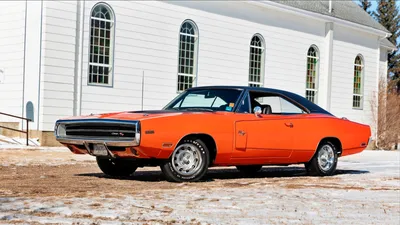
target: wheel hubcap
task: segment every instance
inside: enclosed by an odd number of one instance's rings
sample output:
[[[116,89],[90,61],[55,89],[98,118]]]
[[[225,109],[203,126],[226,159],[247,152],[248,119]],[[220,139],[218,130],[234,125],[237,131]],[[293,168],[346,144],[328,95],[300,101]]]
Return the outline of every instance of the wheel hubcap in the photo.
[[[328,145],[324,145],[321,149],[318,154],[318,164],[321,170],[322,169],[324,171],[329,171],[332,167],[334,163],[335,158],[334,155],[334,151],[332,147]]]
[[[174,169],[177,173],[181,175],[188,176],[192,175],[196,173],[200,170],[202,162],[201,154],[200,149],[196,146],[195,145],[186,143],[179,146],[177,148],[174,152],[172,156],[172,165]]]

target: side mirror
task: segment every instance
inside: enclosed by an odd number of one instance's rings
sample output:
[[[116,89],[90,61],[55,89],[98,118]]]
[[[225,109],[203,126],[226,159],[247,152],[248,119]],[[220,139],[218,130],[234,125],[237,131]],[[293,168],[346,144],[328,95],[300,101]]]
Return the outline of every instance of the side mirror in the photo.
[[[256,117],[260,117],[260,115],[262,112],[262,111],[261,107],[257,106],[255,107],[254,107],[253,111]]]

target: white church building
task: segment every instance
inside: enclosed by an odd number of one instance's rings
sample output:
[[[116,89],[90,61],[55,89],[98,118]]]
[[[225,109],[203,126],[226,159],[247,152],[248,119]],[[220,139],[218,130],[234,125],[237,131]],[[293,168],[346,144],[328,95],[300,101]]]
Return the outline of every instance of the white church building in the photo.
[[[372,116],[374,112],[370,103],[376,97],[379,77],[386,77],[387,54],[396,47],[386,39],[391,34],[352,1],[140,1],[0,1],[2,12],[0,39],[0,112],[31,118],[30,128],[33,135],[38,137],[43,145],[54,145],[52,134],[55,120],[69,116],[130,110],[151,109],[160,109],[179,93],[189,87],[209,85],[248,85],[284,89],[304,96],[337,116],[374,126]],[[23,129],[26,125],[19,120],[0,115],[0,124],[6,124]]]

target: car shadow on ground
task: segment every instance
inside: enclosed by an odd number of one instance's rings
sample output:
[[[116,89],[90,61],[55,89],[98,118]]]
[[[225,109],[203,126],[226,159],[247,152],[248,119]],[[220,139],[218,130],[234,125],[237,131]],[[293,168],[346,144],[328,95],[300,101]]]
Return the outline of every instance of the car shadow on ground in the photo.
[[[217,180],[241,179],[246,178],[270,178],[293,177],[306,177],[308,176],[304,168],[305,167],[264,167],[258,172],[254,174],[250,175],[241,173],[233,167],[231,168],[210,168],[207,173],[201,181],[206,182]],[[140,181],[153,182],[166,181],[161,171],[155,169],[154,171],[143,171],[139,170],[135,172],[133,176],[119,177],[113,177],[106,175],[102,173],[92,173],[76,174],[76,176],[95,177],[106,179],[133,180]],[[364,174],[369,173],[369,171],[363,170],[351,170],[337,169],[334,176],[340,175],[353,174]]]

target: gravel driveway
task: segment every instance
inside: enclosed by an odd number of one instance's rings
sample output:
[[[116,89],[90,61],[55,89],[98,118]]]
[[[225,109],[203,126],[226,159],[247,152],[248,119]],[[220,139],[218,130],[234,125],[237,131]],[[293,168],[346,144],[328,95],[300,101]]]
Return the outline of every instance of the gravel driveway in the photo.
[[[102,174],[91,156],[70,154],[67,149],[34,150],[0,150],[0,224],[156,224],[379,224],[400,224],[400,151],[365,151],[361,154],[340,158],[337,174],[331,177],[306,177],[303,165],[284,167],[266,167],[254,177],[243,177],[233,168],[211,168],[204,181],[196,183],[172,183],[166,182],[158,168],[139,169],[133,177],[118,179],[111,178]]]

